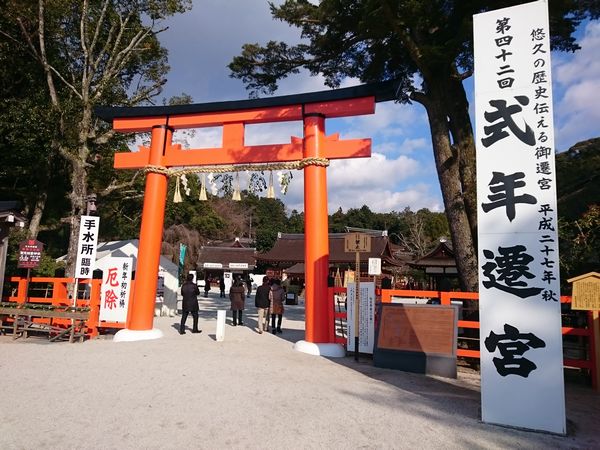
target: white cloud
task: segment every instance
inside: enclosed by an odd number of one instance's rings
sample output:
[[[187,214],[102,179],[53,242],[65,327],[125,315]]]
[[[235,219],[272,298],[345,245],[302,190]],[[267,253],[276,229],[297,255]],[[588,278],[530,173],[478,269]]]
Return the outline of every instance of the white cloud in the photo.
[[[392,188],[396,183],[416,174],[420,170],[418,161],[404,156],[391,160],[387,159],[385,155],[378,153],[372,153],[371,158],[362,158],[339,160],[331,161],[328,172],[328,185],[331,189],[358,188],[365,190],[374,185]]]
[[[596,137],[600,134],[598,124],[600,120],[600,60],[598,56],[600,52],[600,22],[589,22],[585,28],[584,37],[580,40],[581,50],[569,55],[559,54],[555,59],[553,72],[554,76],[555,113],[556,121],[555,125],[556,141],[557,150],[565,150],[581,140]]]
[[[584,31],[584,35],[579,44],[582,49],[572,54],[558,54],[553,71],[555,81],[562,85],[571,85],[585,79],[600,77],[600,60],[597,53],[600,49],[600,22],[589,22]]]
[[[220,147],[222,144],[222,127],[206,127],[204,128],[197,128],[181,130],[176,130],[173,134],[173,142],[181,144],[183,148],[197,149],[200,148],[211,148]]]
[[[369,159],[335,160],[327,170],[328,184],[328,203],[331,210],[357,208],[365,204],[374,211],[402,210],[406,206],[416,209],[427,207],[434,210],[443,210],[435,166],[432,157],[429,128],[424,108],[419,104],[407,105],[386,102],[377,104],[374,115],[327,120],[327,133],[340,132],[341,139],[373,138],[373,156]],[[271,18],[266,0],[194,0],[195,6],[191,12],[174,17],[168,24],[170,29],[158,36],[169,50],[169,62],[172,68],[164,95],[169,96],[186,92],[198,103],[244,99],[248,93],[240,80],[230,78],[227,64],[240,53],[243,43],[265,43],[269,40],[282,40],[292,44],[299,41],[299,30]],[[584,35],[580,42],[582,49],[574,54],[553,54],[557,148],[565,149],[582,139],[598,136],[600,117],[600,57],[600,22],[590,22],[586,26]],[[289,142],[291,135],[302,136],[301,124],[285,122],[273,125],[248,126],[246,136],[247,145]],[[292,94],[326,90],[322,76],[310,77],[306,70],[283,80],[276,95]],[[287,196],[278,195],[290,209],[303,210],[303,171],[293,171],[294,178]],[[209,128],[197,131],[188,141],[189,147],[196,148],[220,146],[221,130]],[[356,79],[344,79],[341,88],[361,83]],[[471,77],[466,84],[473,110]]]
[[[290,143],[292,135],[301,138],[303,135],[303,127],[301,121],[294,121],[292,122],[286,122],[248,125],[245,128],[245,141],[246,145],[275,144]]]
[[[388,159],[385,155],[374,152],[370,159],[360,159],[338,160],[332,161],[327,171],[328,201],[330,212],[336,211],[339,206],[346,210],[350,208],[359,208],[366,204],[373,212],[387,212],[393,210],[399,211],[410,205],[412,210],[426,207],[436,211],[442,209],[441,199],[434,174],[430,173],[430,168],[425,168],[417,161],[406,156],[402,155],[395,159]],[[291,185],[287,195],[281,198],[289,209],[303,210],[304,194],[303,176],[302,172],[296,171]],[[417,179],[418,183],[406,183],[413,177]],[[434,180],[432,185],[421,180]]]
[[[379,137],[383,139],[388,139],[395,138],[399,136],[408,136],[413,134],[418,127],[427,126],[424,110],[417,105],[398,104],[393,102],[376,103],[375,114],[336,119],[338,126],[344,126],[351,130],[346,137]]]
[[[401,153],[408,154],[413,152],[416,150],[426,149],[432,146],[430,144],[427,139],[421,137],[413,139],[407,138],[399,145]]]
[[[361,208],[364,204],[374,212],[402,211],[406,207],[416,210],[423,208],[427,208],[433,211],[443,211],[440,195],[432,191],[431,186],[424,183],[419,183],[405,189],[386,189],[376,185],[372,185],[366,188],[329,189],[328,196],[329,213],[333,213],[340,207],[345,211],[351,208]],[[287,195],[281,198],[289,210],[303,211],[304,207],[302,174],[298,173],[295,177]]]

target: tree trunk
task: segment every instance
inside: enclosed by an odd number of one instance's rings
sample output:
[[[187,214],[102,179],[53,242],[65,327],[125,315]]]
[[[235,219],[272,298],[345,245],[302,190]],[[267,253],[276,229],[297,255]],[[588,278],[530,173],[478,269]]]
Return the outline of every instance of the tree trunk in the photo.
[[[476,173],[476,157],[473,131],[468,110],[469,106],[462,81],[455,70],[453,75],[449,77],[449,87],[443,91],[447,94],[444,101],[447,111],[451,136],[458,152],[459,162],[459,169],[464,203],[475,248],[477,248],[477,196]]]
[[[84,160],[72,160],[72,169],[71,180],[72,192],[70,193],[71,209],[71,213],[69,221],[70,227],[69,243],[68,248],[66,273],[67,277],[73,277],[77,274],[74,273],[77,253],[80,219],[81,215],[85,213],[85,200],[87,193],[87,173]]]
[[[36,200],[31,218],[29,222],[28,237],[31,239],[37,239],[39,231],[41,221],[45,207],[47,199],[47,186],[43,186],[41,192],[38,196]]]
[[[434,155],[439,180],[452,239],[462,290],[469,291],[476,291],[478,287],[478,276],[477,257],[471,233],[471,229],[463,197],[463,191],[460,174],[460,166],[458,150],[458,146],[451,145],[448,119],[444,102],[444,96],[440,91],[439,87],[433,87],[429,84],[430,91],[426,102],[424,102],[428,116],[431,132]]]

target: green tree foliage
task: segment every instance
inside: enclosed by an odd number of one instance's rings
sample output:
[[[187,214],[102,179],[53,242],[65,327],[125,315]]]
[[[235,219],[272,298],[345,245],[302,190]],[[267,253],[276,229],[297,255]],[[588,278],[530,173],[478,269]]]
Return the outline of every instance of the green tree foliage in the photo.
[[[351,208],[345,214],[341,208],[329,216],[329,226],[331,232],[341,233],[345,232],[347,227],[352,227],[379,230],[387,230],[391,241],[396,244],[401,245],[417,257],[421,256],[433,248],[441,238],[449,235],[448,223],[443,213],[432,212],[425,208],[413,213],[409,207],[401,212],[377,213],[373,212],[365,205],[358,209]]]
[[[560,250],[560,257],[562,289],[571,290],[566,281],[567,279],[593,271],[600,271],[600,204],[593,204],[580,218],[570,221],[559,220]]]
[[[556,156],[560,250],[561,280],[563,290],[570,290],[567,279],[592,271],[600,271],[600,137],[578,143],[565,152]]]
[[[6,38],[6,34],[19,34],[18,24],[10,20],[4,8],[0,12],[0,199],[9,200],[19,200],[24,207],[24,211],[30,219],[30,226],[36,230],[30,237],[35,237],[40,224],[34,213],[47,205],[45,223],[46,228],[60,226],[60,220],[68,206],[68,166],[51,150],[51,142],[56,133],[57,113],[48,107],[49,97],[47,90],[32,87],[45,85],[44,73],[23,45],[17,45]],[[44,239],[49,253],[56,254],[54,242]]]
[[[300,213],[296,210],[293,210],[290,215],[288,219],[288,232],[293,233],[304,233],[304,212]]]
[[[600,204],[600,138],[596,138],[577,143],[568,150],[557,155],[556,160],[558,203],[558,212],[561,219],[572,220],[579,218],[588,208],[592,204]]]
[[[5,271],[7,275],[25,277],[28,269],[18,268],[19,248],[20,243],[28,239],[28,232],[24,229],[14,228],[10,230]],[[64,263],[55,261],[57,260],[48,250],[46,245],[44,245],[41,261],[38,267],[31,269],[30,274],[33,277],[51,277],[55,276],[59,270],[64,270]]]
[[[79,218],[86,210],[86,198],[93,188],[99,195],[103,196],[135,183],[135,179],[125,179],[129,174],[109,172],[113,153],[124,141],[122,136],[117,138],[109,126],[93,117],[93,108],[98,105],[116,105],[133,106],[147,103],[160,93],[168,68],[165,49],[161,47],[158,39],[163,19],[177,13],[182,13],[191,6],[190,0],[147,0],[124,2],[116,0],[81,1],[44,0],[22,2],[15,0],[8,0],[0,11],[0,45],[15,47],[6,66],[12,80],[19,80],[13,71],[25,68],[30,79],[36,82],[29,86],[28,91],[40,91],[40,105],[44,105],[51,119],[42,123],[54,123],[48,137],[41,133],[48,161],[58,160],[64,169],[69,207],[61,221],[69,225],[68,262],[73,264],[78,234]],[[46,192],[40,192],[32,216],[30,234],[35,236],[44,211]],[[27,60],[24,64],[15,60],[20,55]],[[26,174],[32,178],[36,172],[32,169]],[[47,165],[43,167],[48,172],[54,168]],[[14,147],[19,146],[19,142],[8,142]],[[94,176],[94,171],[103,172],[101,176]]]
[[[303,40],[297,45],[271,41],[264,45],[248,44],[243,46],[241,55],[233,59],[229,66],[233,77],[241,78],[253,95],[275,92],[279,80],[304,68],[314,75],[322,74],[328,86],[337,87],[345,77],[354,77],[366,82],[397,80],[399,102],[417,102],[425,108],[430,124],[433,150],[446,213],[455,250],[463,290],[477,290],[476,223],[475,146],[466,96],[462,81],[472,73],[472,14],[513,5],[521,1],[492,1],[334,0],[323,0],[317,3],[306,0],[287,0],[279,6],[270,3],[272,16],[299,29]],[[598,17],[600,2],[563,0],[550,2],[552,42],[554,49],[572,51],[578,48],[571,34],[584,17]]]

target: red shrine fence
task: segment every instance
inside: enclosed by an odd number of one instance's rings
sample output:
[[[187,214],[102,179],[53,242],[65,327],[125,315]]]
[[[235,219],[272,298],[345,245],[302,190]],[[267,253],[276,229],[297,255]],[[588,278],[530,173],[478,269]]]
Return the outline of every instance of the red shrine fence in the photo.
[[[457,353],[458,357],[479,359],[479,317],[477,303],[479,299],[479,293],[461,292],[449,292],[422,290],[389,290],[383,289],[379,298],[382,303],[391,303],[395,297],[438,300],[434,303],[445,305],[450,305],[459,302],[463,303],[464,320],[458,320],[459,331]],[[593,388],[597,390],[597,368],[592,311],[581,311],[580,314],[585,317],[582,323],[571,323],[570,317],[566,314],[562,314],[562,329],[564,354],[563,365],[567,367],[588,370],[591,376]],[[335,298],[336,294],[346,294],[346,288],[340,287],[329,287],[329,316],[333,325],[331,329],[331,341],[347,346],[347,339],[340,325],[345,323],[347,316],[344,305],[340,304]],[[561,296],[561,305],[565,306],[571,303],[571,296]],[[587,348],[587,351],[581,351],[574,359],[571,352],[580,348]],[[580,342],[576,349],[571,347],[573,339]]]
[[[430,291],[426,290],[384,290],[380,294],[381,303],[391,303],[393,297],[429,299],[436,299],[440,305],[450,305],[455,301],[470,302],[471,308],[467,305],[463,306],[464,316],[472,318],[458,321],[459,335],[459,344],[456,356],[467,358],[479,358],[479,331],[478,308],[473,306],[479,299],[478,293]],[[565,367],[584,369],[590,372],[594,389],[599,389],[594,380],[597,380],[592,315],[591,311],[579,312],[586,319],[581,323],[568,323],[569,316],[563,313],[563,324],[562,329]],[[67,286],[75,281],[70,278],[55,278],[35,277],[31,279],[27,293],[27,278],[11,277],[9,281],[11,294],[4,300],[10,303],[62,306],[72,305],[72,300],[68,298]],[[101,334],[103,329],[125,328],[125,323],[99,322],[100,290],[101,280],[92,279],[81,282],[76,305],[81,308],[89,308],[89,317],[86,324],[88,337],[93,338]],[[328,313],[330,326],[330,341],[346,345],[347,341],[345,336],[338,325],[346,320],[347,315],[344,307],[335,301],[335,294],[346,294],[346,287],[329,287]],[[578,358],[569,357],[569,345],[573,337],[589,350],[580,354]],[[57,326],[70,326],[70,320],[57,318],[40,318],[35,320],[41,323],[50,323]],[[566,305],[571,303],[571,296],[561,296],[561,304]],[[467,330],[473,330],[470,334]]]

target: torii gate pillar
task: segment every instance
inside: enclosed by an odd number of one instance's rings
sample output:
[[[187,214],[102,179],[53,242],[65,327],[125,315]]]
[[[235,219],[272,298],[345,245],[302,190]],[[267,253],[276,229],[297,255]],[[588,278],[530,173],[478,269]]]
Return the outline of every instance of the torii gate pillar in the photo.
[[[153,327],[153,322],[158,272],[160,258],[168,181],[168,177],[164,174],[153,172],[147,174],[141,222],[140,235],[137,259],[135,287],[128,317],[128,327],[117,332],[114,338],[115,342],[157,339],[163,336],[162,331]],[[148,163],[155,166],[161,166],[164,153],[166,148],[171,146],[173,130],[165,125],[157,125],[152,127]]]
[[[305,340],[314,343],[326,343],[329,339],[329,323],[334,320],[327,315],[329,310],[327,303],[328,291],[327,280],[329,268],[328,209],[326,171],[326,167],[313,165],[304,168],[304,201],[305,223],[305,313]],[[313,157],[324,158],[325,136],[325,116],[318,114],[313,114],[304,118],[304,159]]]

